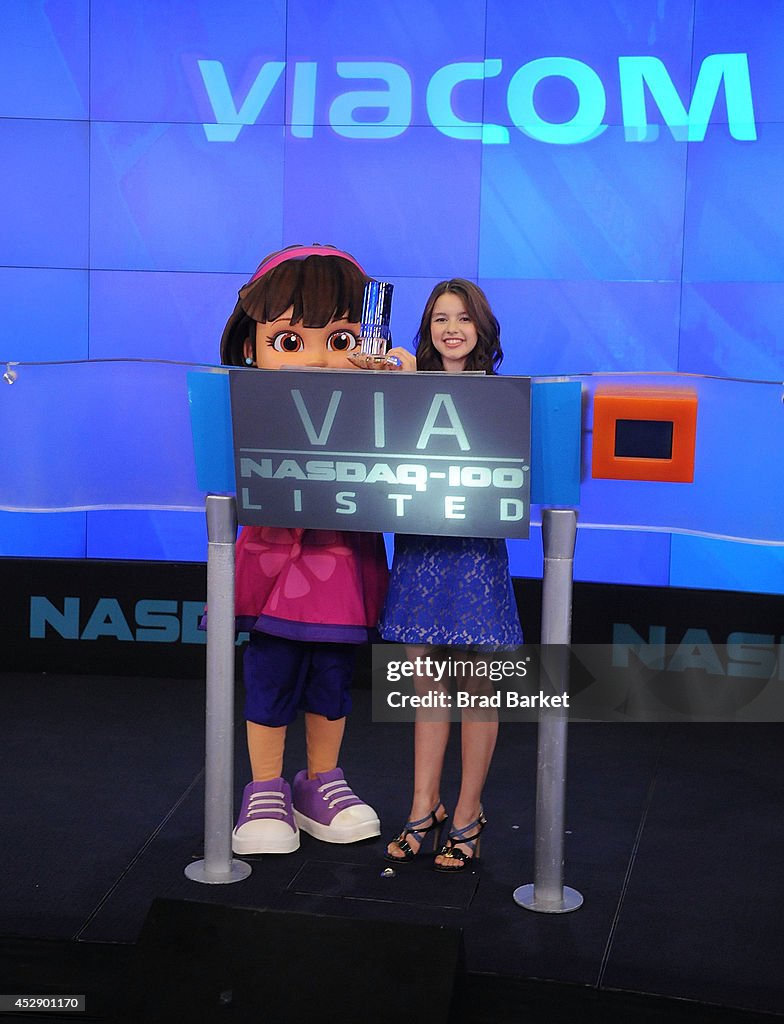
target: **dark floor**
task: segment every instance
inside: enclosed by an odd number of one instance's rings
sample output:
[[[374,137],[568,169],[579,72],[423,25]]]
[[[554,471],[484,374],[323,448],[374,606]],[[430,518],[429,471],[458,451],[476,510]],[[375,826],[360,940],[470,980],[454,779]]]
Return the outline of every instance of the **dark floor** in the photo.
[[[202,934],[241,936],[232,989],[216,1017],[205,1007],[179,1019],[244,1020],[241,1000],[263,999],[252,969],[289,935],[294,961],[266,969],[264,1003],[269,1010],[272,987],[282,994],[287,1011],[257,1019],[311,1019],[293,1008],[317,966],[318,929],[333,928],[358,999],[361,977],[377,996],[364,1019],[392,1020],[395,994],[415,1018],[440,986],[458,978],[450,1015],[448,997],[425,1017],[462,1022],[553,1021],[757,1021],[784,1014],[784,813],[781,725],[571,725],[564,882],[582,893],[585,905],[570,915],[544,915],[518,908],[511,895],[517,886],[532,882],[536,726],[504,723],[484,798],[489,823],[477,873],[443,878],[423,858],[383,878],[382,839],[345,847],[325,845],[303,835],[301,851],[286,857],[248,858],[253,874],[234,885],[205,885],[187,880],[183,869],[200,852],[203,824],[204,691],[200,681],[5,674],[0,815],[0,993],[87,993],[87,1012],[62,1019],[178,1019],[152,1013],[150,1001],[165,1005],[177,978],[208,976],[216,950],[194,944],[193,914],[210,926]],[[342,762],[353,787],[380,811],[385,837],[399,830],[408,809],[412,727],[370,722],[370,691],[358,689]],[[287,775],[303,766],[301,729],[291,727],[287,755]],[[455,797],[458,726],[448,753],[446,799]],[[237,729],[237,798],[247,778],[242,723]],[[159,919],[175,937],[167,946],[153,930]],[[325,1019],[353,1020],[343,992],[340,1010]],[[245,977],[239,977],[246,947],[250,956]],[[454,966],[459,945],[466,971]],[[185,984],[194,999],[201,989]]]

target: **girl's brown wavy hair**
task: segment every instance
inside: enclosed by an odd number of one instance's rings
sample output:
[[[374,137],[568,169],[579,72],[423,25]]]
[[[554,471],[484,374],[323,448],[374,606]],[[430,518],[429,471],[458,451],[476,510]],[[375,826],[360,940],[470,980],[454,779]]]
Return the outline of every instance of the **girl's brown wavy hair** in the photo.
[[[415,338],[417,366],[419,370],[443,370],[443,362],[432,341],[430,324],[437,299],[448,292],[454,294],[462,299],[465,309],[476,328],[478,337],[477,344],[467,358],[464,371],[484,371],[489,374],[495,374],[504,357],[500,342],[500,325],[491,308],[484,292],[479,286],[466,279],[455,278],[438,283],[430,294],[423,312],[420,325]]]

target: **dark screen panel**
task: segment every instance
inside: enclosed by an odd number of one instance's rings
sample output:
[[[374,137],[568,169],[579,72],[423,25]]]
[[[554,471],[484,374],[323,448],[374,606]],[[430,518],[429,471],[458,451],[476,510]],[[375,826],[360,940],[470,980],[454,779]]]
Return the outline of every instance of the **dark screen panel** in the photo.
[[[618,419],[615,424],[615,433],[614,454],[616,458],[659,459],[667,460],[672,458],[673,440],[673,423],[666,421]]]

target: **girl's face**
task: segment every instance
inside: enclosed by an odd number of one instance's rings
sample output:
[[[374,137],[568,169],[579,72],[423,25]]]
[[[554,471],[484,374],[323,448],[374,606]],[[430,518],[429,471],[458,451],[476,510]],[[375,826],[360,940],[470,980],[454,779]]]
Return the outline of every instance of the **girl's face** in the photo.
[[[255,330],[255,345],[249,339],[245,344],[245,355],[252,357],[259,368],[276,369],[286,366],[343,369],[355,369],[354,364],[346,357],[359,349],[360,325],[344,319],[334,320],[322,328],[308,328],[299,323],[294,326],[291,322],[293,308],[289,308],[274,322],[257,322]]]
[[[441,357],[444,370],[448,372],[459,372],[463,370],[468,356],[476,346],[478,339],[477,330],[466,309],[462,298],[457,293],[447,292],[437,298],[431,317],[430,332],[433,345]]]

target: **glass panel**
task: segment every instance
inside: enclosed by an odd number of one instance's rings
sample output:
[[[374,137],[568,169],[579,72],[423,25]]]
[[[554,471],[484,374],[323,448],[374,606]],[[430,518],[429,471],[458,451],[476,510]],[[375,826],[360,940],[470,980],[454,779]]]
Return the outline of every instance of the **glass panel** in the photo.
[[[618,374],[577,375],[563,380],[581,380],[584,394],[583,451],[583,474],[578,520],[579,528],[652,531],[784,545],[784,461],[781,456],[784,445],[784,390],[781,383],[718,378],[681,374]],[[698,401],[694,483],[682,483],[597,479],[591,478],[593,395],[598,387],[691,389],[697,393]]]
[[[596,374],[557,379],[581,382],[584,397],[583,470],[578,521],[579,528],[679,534],[784,546],[784,391],[779,383],[670,374]],[[72,362],[8,364],[0,389],[0,509],[14,511],[74,511],[96,509],[203,509],[204,494],[197,486],[187,386],[188,370],[215,372],[216,368],[196,364],[137,360],[96,360]],[[593,393],[599,387],[690,388],[698,394],[694,483],[679,483],[591,478]],[[216,423],[215,444],[226,436]],[[539,522],[536,508],[531,522]]]
[[[8,364],[0,389],[0,509],[15,511],[70,511],[117,508],[194,510],[204,508],[204,497],[196,485],[186,380],[189,364],[134,360],[96,360],[71,362]]]

